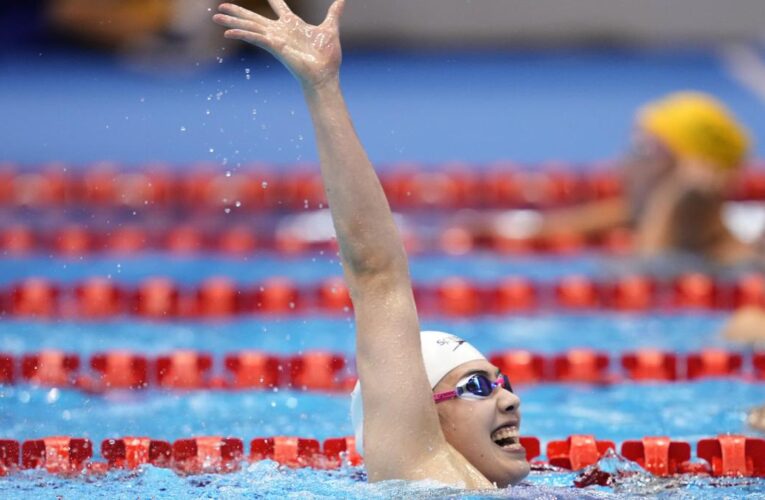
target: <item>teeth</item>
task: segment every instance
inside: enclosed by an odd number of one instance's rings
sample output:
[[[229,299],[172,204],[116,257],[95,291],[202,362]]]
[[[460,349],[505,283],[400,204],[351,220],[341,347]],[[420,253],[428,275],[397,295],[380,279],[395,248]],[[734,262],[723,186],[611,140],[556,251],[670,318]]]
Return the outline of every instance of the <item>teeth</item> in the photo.
[[[493,441],[508,440],[512,440],[514,443],[518,436],[517,428],[506,426],[497,430],[492,433],[491,438]]]

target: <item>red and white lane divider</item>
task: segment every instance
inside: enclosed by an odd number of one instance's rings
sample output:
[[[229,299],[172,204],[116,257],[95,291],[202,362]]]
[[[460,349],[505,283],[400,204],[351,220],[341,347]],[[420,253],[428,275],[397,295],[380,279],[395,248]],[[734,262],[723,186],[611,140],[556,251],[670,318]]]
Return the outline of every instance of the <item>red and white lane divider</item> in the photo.
[[[85,168],[70,167],[60,164],[43,165],[32,170],[11,164],[0,165],[0,205],[25,207],[116,206],[144,209],[178,207],[200,210],[230,207],[250,211],[290,211],[327,206],[318,166],[285,168],[274,165],[254,165],[231,172],[219,165],[205,164],[176,168],[155,164],[146,165],[136,170],[117,164],[101,163]],[[381,169],[381,183],[392,206],[398,210],[421,209],[492,208],[528,207],[543,208],[620,195],[623,188],[618,169],[601,167],[581,168],[563,163],[524,167],[510,163],[475,165],[454,163],[433,167],[415,164],[396,165]],[[765,172],[754,164],[753,168],[744,170],[731,194],[734,200],[765,200]]]
[[[6,315],[20,317],[62,317],[98,320],[117,316],[132,315],[148,319],[187,319],[222,318],[250,314],[283,315],[323,313],[328,314],[349,314],[352,307],[349,291],[342,278],[332,277],[315,284],[301,285],[286,277],[273,277],[254,284],[242,284],[229,277],[211,277],[195,286],[184,286],[167,278],[158,277],[148,278],[134,286],[120,284],[110,279],[98,277],[70,285],[58,283],[44,278],[29,278],[0,290],[0,310]],[[717,281],[707,275],[692,273],[661,281],[645,276],[634,275],[612,280],[599,280],[579,275],[565,276],[552,283],[535,281],[518,277],[508,277],[492,283],[482,283],[459,277],[450,277],[433,284],[414,283],[415,296],[420,314],[459,317],[524,314],[545,310],[567,312],[610,311],[633,312],[655,311],[672,312],[707,310],[730,310],[748,306],[765,307],[765,275],[751,274],[732,281]]]
[[[354,437],[330,438],[321,443],[315,439],[283,436],[251,439],[249,455],[245,456],[244,440],[238,438],[217,436],[183,438],[172,443],[145,437],[125,437],[104,440],[101,444],[101,460],[93,460],[93,445],[89,439],[64,436],[22,441],[0,439],[0,475],[10,474],[20,469],[43,469],[55,475],[70,476],[86,473],[103,473],[115,469],[135,469],[145,464],[172,468],[181,474],[224,473],[239,470],[244,463],[270,460],[291,468],[309,467],[317,469],[335,469],[344,465],[359,466],[364,462],[356,450]],[[663,437],[646,437],[621,443],[620,454],[625,458],[635,462],[653,475],[699,474],[717,477],[765,477],[765,439],[736,435],[721,435],[696,442],[696,457],[692,457],[690,442]],[[573,435],[563,440],[549,441],[546,446],[546,460],[541,459],[541,441],[535,437],[521,437],[520,442],[526,450],[526,456],[534,468],[541,470],[581,470],[593,465],[610,450],[617,451],[614,441],[596,439],[590,435]],[[591,473],[579,477],[577,485],[582,486],[603,481],[603,476]]]
[[[239,224],[230,225],[222,221],[216,228],[207,230],[191,224],[181,224],[151,229],[138,224],[120,225],[113,228],[93,229],[84,225],[72,224],[59,225],[54,229],[38,229],[21,223],[0,227],[0,253],[9,256],[21,257],[36,253],[54,254],[66,258],[73,258],[99,253],[119,255],[131,255],[149,251],[158,251],[187,255],[213,253],[236,257],[242,257],[261,251],[275,252],[282,256],[291,256],[309,253],[338,253],[337,241],[330,236],[317,239],[295,231],[264,230],[256,231],[250,226]],[[598,238],[588,238],[574,234],[564,234],[543,238],[521,237],[511,238],[497,231],[487,234],[477,234],[469,227],[446,224],[445,229],[426,236],[414,230],[414,226],[401,228],[404,242],[409,254],[438,253],[449,255],[462,255],[478,250],[517,255],[574,255],[589,251],[600,251],[612,254],[625,254],[631,251],[633,238],[630,231],[622,228],[613,230]]]
[[[96,354],[87,359],[60,351],[48,350],[16,357],[0,353],[0,386],[21,383],[49,387],[68,387],[97,392],[120,389],[211,390],[263,389],[284,388],[314,391],[350,391],[356,380],[352,372],[354,361],[339,354],[322,351],[312,351],[294,356],[282,356],[256,351],[233,352],[216,361],[209,352],[177,351],[155,357],[124,351],[115,351]],[[732,378],[751,381],[765,381],[765,352],[758,352],[751,355],[714,349],[682,354],[647,349],[629,352],[616,356],[590,349],[574,349],[553,356],[518,350],[489,354],[490,361],[508,375],[515,384],[563,383],[578,383],[602,385],[624,382],[666,382],[689,381],[710,378]]]

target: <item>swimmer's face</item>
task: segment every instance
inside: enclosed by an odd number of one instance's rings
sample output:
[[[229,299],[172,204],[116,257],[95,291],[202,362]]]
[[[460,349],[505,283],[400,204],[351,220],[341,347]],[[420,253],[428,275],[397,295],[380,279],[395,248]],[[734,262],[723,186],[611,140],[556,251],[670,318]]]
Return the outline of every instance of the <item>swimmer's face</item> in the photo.
[[[500,387],[495,390],[489,398],[479,400],[458,398],[442,402],[436,405],[444,434],[448,443],[464,456],[470,463],[488,479],[501,487],[516,484],[529,474],[529,466],[525,456],[525,450],[517,443],[520,432],[520,400],[518,396]],[[435,387],[434,392],[439,392],[453,390],[456,384],[465,377],[473,373],[481,373],[496,381],[498,369],[486,360],[477,360],[460,365],[449,372]]]

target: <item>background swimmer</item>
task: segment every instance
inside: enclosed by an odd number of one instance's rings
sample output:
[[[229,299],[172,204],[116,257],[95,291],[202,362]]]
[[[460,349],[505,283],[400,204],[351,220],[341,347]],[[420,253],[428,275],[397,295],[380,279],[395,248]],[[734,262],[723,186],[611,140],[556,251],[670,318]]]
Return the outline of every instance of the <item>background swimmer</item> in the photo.
[[[492,387],[490,393],[470,399],[459,397],[435,405],[432,393],[452,391],[468,382],[471,374],[497,380],[498,369],[476,354],[450,370],[438,380],[429,380],[423,360],[419,324],[405,251],[380,183],[355,132],[340,89],[339,68],[342,59],[338,28],[345,0],[335,0],[322,24],[312,27],[293,14],[283,0],[269,0],[278,17],[274,21],[232,4],[222,4],[213,20],[228,28],[224,36],[257,45],[273,54],[290,70],[302,87],[316,133],[322,175],[341,252],[345,276],[353,300],[357,335],[356,363],[363,392],[364,457],[370,480],[403,479],[413,480],[432,479],[473,489],[516,484],[530,471],[522,448],[517,443],[520,421],[519,398],[504,386]],[[454,343],[468,350],[459,338]]]
[[[634,130],[628,151],[622,161],[625,192],[623,196],[549,212],[540,218],[533,236],[547,237],[559,234],[597,235],[618,226],[630,226],[636,233],[635,252],[644,256],[653,257],[679,252],[700,257],[716,264],[735,264],[757,257],[756,249],[736,237],[723,222],[723,206],[730,186],[746,160],[749,149],[748,133],[740,122],[718,101],[710,95],[697,92],[679,92],[645,105],[636,113]]]

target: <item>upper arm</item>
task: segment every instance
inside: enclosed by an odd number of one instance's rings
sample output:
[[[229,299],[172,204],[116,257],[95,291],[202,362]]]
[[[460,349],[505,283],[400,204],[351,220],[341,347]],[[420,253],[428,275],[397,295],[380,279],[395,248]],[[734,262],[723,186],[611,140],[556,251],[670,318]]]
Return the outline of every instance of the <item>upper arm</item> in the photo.
[[[405,275],[398,279],[392,276],[382,276],[358,283],[352,288],[357,332],[357,367],[363,393],[364,429],[364,448],[365,460],[371,480],[408,477],[406,472],[419,465],[432,453],[446,446],[422,359],[418,319],[409,277]]]

